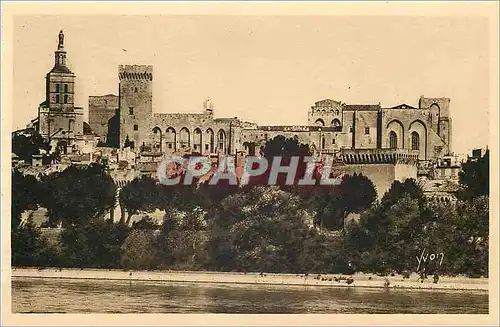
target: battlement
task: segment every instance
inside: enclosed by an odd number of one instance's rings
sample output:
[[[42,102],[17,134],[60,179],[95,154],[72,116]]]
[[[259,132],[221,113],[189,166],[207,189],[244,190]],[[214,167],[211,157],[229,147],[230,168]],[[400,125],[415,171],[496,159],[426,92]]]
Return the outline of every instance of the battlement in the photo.
[[[393,164],[400,163],[416,165],[418,161],[418,151],[414,150],[400,149],[341,149],[340,155],[344,164],[372,164],[389,163]]]
[[[163,119],[186,119],[192,117],[208,119],[212,117],[208,114],[204,113],[154,113],[153,116],[154,118]]]
[[[152,81],[153,77],[153,65],[119,65],[119,77],[120,81],[123,80],[147,80]]]
[[[272,125],[268,126],[257,126],[258,131],[259,130],[265,131],[269,131],[300,132],[340,132],[343,130],[338,127],[319,126],[297,125],[289,125],[291,126],[283,125]]]
[[[115,107],[117,107],[118,103],[118,96],[111,94],[107,94],[109,95],[97,96],[89,96],[89,109],[91,105],[92,106],[104,106],[109,105]]]

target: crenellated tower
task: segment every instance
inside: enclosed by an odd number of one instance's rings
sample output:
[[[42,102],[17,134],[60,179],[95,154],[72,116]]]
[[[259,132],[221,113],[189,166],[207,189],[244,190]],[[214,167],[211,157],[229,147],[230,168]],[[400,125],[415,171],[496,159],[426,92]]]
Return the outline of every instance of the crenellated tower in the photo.
[[[128,146],[134,148],[139,148],[143,143],[147,144],[151,133],[149,121],[150,123],[153,117],[152,104],[152,91],[153,69],[152,65],[119,65],[119,116],[120,128],[119,137],[120,143],[119,145],[120,149]]]

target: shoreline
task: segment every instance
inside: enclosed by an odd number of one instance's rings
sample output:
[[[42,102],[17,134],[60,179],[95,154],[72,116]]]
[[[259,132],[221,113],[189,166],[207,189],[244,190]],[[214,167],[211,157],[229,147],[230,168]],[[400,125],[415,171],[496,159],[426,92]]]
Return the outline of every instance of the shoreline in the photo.
[[[321,274],[321,278],[317,280],[318,274],[311,274],[307,276],[294,274],[248,273],[200,271],[144,271],[128,270],[80,268],[24,268],[12,267],[11,272],[12,278],[68,279],[75,280],[133,281],[208,284],[251,285],[298,286],[324,287],[337,288],[342,287],[369,288],[406,289],[464,291],[482,291],[487,292],[489,288],[488,278],[449,277],[441,276],[437,284],[433,283],[432,275],[422,283],[418,279],[418,275],[412,274],[409,279],[403,280],[401,275],[382,277],[372,274],[355,273],[352,277],[354,282],[348,285],[345,280],[334,281],[336,279],[349,278],[349,275],[331,274]],[[389,281],[389,286],[384,285]]]

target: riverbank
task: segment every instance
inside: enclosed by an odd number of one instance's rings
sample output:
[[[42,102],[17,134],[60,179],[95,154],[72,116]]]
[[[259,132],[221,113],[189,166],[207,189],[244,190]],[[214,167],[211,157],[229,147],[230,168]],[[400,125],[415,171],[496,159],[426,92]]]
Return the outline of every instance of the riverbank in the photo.
[[[12,268],[12,277],[78,279],[111,280],[144,281],[167,282],[243,284],[285,285],[331,287],[356,287],[379,288],[426,289],[461,290],[467,290],[488,291],[488,278],[449,277],[445,276],[439,278],[438,283],[434,283],[431,275],[422,284],[418,279],[418,275],[414,274],[408,279],[404,279],[401,275],[382,277],[372,274],[366,274],[358,273],[351,276],[328,274],[320,275],[316,274],[306,276],[302,275],[288,274],[231,273],[217,272],[183,271],[142,271],[120,270],[60,268]],[[354,280],[351,284],[346,283],[349,276]]]

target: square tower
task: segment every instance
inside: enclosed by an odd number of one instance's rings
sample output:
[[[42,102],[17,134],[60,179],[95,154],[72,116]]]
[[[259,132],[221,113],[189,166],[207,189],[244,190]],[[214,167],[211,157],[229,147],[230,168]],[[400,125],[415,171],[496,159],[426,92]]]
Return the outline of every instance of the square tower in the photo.
[[[47,140],[58,140],[66,145],[70,145],[74,138],[83,134],[83,108],[74,106],[75,82],[75,74],[67,67],[66,60],[67,53],[64,48],[64,35],[62,29],[58,36],[58,45],[57,49],[54,53],[54,65],[50,72],[46,74],[45,97],[45,101],[41,103],[38,109],[38,132]]]
[[[150,122],[153,118],[152,103],[152,90],[153,66],[149,65],[119,65],[119,113],[120,129],[119,138],[120,142],[119,146],[121,149],[127,146],[138,150],[143,143],[147,143],[150,132]]]

